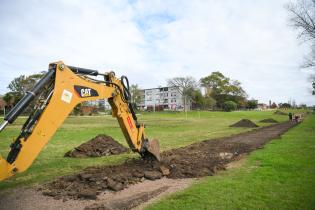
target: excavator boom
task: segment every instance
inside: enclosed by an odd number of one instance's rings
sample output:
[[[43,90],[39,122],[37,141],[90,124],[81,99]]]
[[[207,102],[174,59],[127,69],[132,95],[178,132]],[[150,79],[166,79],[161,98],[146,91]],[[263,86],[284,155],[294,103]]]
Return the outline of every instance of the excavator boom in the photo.
[[[116,117],[129,146],[134,152],[138,152],[142,157],[151,156],[160,161],[159,145],[157,140],[149,141],[146,136],[144,124],[139,123],[130,101],[129,83],[127,77],[123,76],[119,79],[115,76],[114,72],[102,74],[95,70],[80,68],[71,66],[67,66],[62,62],[50,63],[48,72],[43,77],[16,105],[5,117],[3,122],[0,126],[0,132],[9,124],[13,123],[18,116],[27,109],[32,108],[29,116],[23,126],[19,135],[11,145],[11,149],[6,159],[0,157],[0,181],[26,170],[32,163],[56,131],[77,104],[87,101],[101,99],[107,99],[112,108],[112,116]],[[105,80],[99,80],[93,79],[89,76],[103,76]]]

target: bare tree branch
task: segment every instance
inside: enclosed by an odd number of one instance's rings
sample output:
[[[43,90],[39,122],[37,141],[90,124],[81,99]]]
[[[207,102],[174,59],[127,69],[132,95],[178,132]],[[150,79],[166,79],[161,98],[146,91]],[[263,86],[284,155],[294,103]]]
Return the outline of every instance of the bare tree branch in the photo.
[[[286,8],[289,12],[291,16],[290,21],[292,26],[300,31],[298,37],[300,39],[306,43],[310,43],[310,49],[311,49],[308,55],[304,58],[304,63],[300,66],[303,68],[314,68],[315,66],[315,0],[297,0],[296,4],[292,2],[286,5]]]

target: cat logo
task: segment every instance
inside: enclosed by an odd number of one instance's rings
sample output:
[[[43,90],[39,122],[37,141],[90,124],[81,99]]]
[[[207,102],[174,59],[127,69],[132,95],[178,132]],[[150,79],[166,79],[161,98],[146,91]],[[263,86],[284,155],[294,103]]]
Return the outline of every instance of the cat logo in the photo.
[[[89,88],[85,88],[87,89],[81,89],[81,97],[90,97],[91,95],[91,89]]]
[[[93,89],[88,87],[80,86],[76,86],[75,84],[74,88],[77,93],[79,96],[80,97],[82,98],[91,97],[99,96],[96,90]]]

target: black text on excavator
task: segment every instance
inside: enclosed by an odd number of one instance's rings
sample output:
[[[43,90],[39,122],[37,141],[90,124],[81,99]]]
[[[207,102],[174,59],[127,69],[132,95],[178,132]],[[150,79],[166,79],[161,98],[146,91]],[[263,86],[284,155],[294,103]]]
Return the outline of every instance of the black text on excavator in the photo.
[[[3,180],[16,174],[25,171],[31,164],[59,127],[77,104],[87,101],[101,99],[107,99],[112,108],[112,116],[116,117],[129,146],[134,152],[138,152],[143,157],[153,157],[160,161],[160,155],[159,144],[157,140],[148,140],[144,132],[145,126],[137,121],[137,117],[130,102],[129,83],[127,77],[123,76],[119,79],[111,72],[102,74],[95,70],[80,68],[71,66],[67,66],[61,62],[50,63],[48,72],[36,84],[16,105],[5,117],[3,122],[0,126],[0,132],[9,124],[13,123],[18,116],[35,100],[34,106],[28,118],[22,127],[20,134],[11,145],[11,149],[6,159],[0,157],[0,180]],[[96,80],[90,76],[100,76],[104,76],[104,80]]]

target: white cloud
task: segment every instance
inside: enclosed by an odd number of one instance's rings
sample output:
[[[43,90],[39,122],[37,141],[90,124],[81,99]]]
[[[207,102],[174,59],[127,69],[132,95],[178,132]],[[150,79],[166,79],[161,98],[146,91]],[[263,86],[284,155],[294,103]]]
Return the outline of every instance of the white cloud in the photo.
[[[67,64],[104,70],[113,69],[120,75],[125,74],[129,76],[132,83],[137,83],[143,87],[151,87],[165,84],[166,79],[174,76],[191,75],[198,79],[209,74],[213,71],[220,70],[227,76],[241,81],[250,96],[266,102],[270,99],[279,102],[294,98],[299,102],[314,104],[314,97],[307,92],[307,81],[308,73],[302,72],[298,68],[305,49],[298,45],[295,32],[288,26],[287,13],[283,6],[287,1],[237,1],[233,0],[227,1],[130,1],[37,1],[33,0],[28,2],[18,1],[14,3],[10,1],[5,1],[0,9],[0,22],[1,26],[0,43],[0,63],[1,83],[0,92],[4,92],[4,87],[16,76],[42,70],[51,61],[64,60]]]

